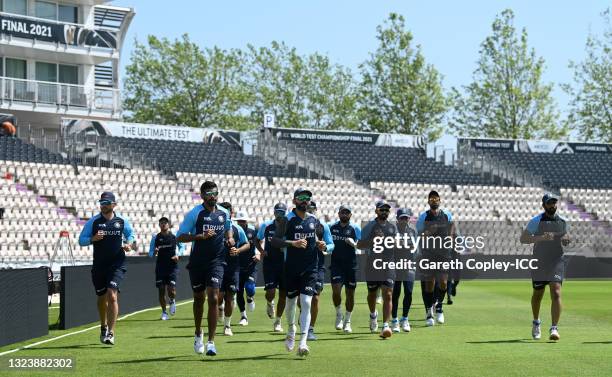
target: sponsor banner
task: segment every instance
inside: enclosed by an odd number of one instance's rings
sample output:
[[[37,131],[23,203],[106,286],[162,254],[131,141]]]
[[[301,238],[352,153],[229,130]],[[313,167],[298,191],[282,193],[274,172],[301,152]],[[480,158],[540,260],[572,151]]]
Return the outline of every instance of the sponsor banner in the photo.
[[[612,153],[612,144],[606,144],[582,143],[553,141],[541,140],[543,141],[521,140],[485,139],[461,139],[462,144],[468,143],[473,149],[488,150],[505,150],[528,153],[552,153],[561,154],[584,153]]]
[[[117,37],[116,33],[110,31],[95,29],[89,29],[76,25],[42,21],[37,19],[4,14],[0,14],[0,34],[9,35],[16,37],[77,46],[86,46],[117,49]]]
[[[323,131],[299,129],[277,128],[272,128],[271,130],[278,140],[301,141],[315,141],[366,144],[370,144],[380,146],[393,146],[415,148],[424,148],[424,140],[422,136],[395,134],[384,134],[360,132],[340,131]]]
[[[241,133],[236,131],[222,131],[209,128],[200,128],[160,125],[131,123],[110,121],[97,121],[85,120],[67,119],[63,121],[62,131],[65,136],[70,136],[74,134],[94,134],[100,136],[109,136],[129,138],[148,139],[175,141],[214,143],[224,143],[240,145]]]

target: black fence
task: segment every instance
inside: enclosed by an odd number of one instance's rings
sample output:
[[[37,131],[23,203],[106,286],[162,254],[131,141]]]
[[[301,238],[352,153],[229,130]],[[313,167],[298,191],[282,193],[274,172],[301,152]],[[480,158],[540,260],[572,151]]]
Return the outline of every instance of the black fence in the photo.
[[[34,269],[22,269],[0,270],[0,293],[4,304],[0,313],[0,346],[14,343],[46,335],[48,334],[48,276],[46,268],[38,268]]]

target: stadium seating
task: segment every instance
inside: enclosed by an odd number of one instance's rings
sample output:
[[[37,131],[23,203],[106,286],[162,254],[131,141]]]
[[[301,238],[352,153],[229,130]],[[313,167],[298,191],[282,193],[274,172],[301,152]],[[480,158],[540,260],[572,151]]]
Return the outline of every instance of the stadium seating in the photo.
[[[427,158],[424,150],[416,148],[395,147],[364,144],[355,144],[338,142],[300,141],[299,146],[317,155],[341,164],[355,172],[356,178],[367,182],[376,181],[445,184],[451,185],[456,184],[466,185],[471,184],[477,184],[486,185],[490,183],[475,175],[466,173],[451,166],[447,166],[432,159]]]
[[[39,148],[31,144],[27,143],[16,137],[0,137],[0,160],[7,160],[31,162],[42,163],[65,164],[70,162],[57,153],[53,153],[45,149]]]
[[[238,147],[223,143],[214,143],[210,144],[193,142],[171,141],[114,137],[103,137],[102,139],[132,151],[146,155],[150,159],[157,161],[161,170],[166,173],[172,174],[179,171],[202,173],[243,175],[271,177],[285,177],[293,175],[281,167],[270,165],[258,157],[245,155]]]
[[[485,152],[487,157],[504,161],[525,169],[537,175],[542,176],[544,185],[548,187],[558,188],[612,188],[612,154],[598,153],[580,153],[566,154],[544,153],[532,153],[508,151],[490,150]]]

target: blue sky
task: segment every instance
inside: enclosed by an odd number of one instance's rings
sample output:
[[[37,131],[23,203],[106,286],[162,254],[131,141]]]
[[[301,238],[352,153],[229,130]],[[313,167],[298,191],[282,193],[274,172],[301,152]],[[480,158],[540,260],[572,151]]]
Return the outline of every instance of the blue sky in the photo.
[[[132,51],[134,38],[143,42],[148,34],[174,39],[186,32],[201,47],[217,45],[222,48],[243,48],[249,43],[257,46],[268,45],[272,40],[283,41],[304,53],[319,52],[327,54],[333,62],[347,66],[357,73],[357,66],[377,47],[375,27],[382,23],[390,12],[397,12],[405,16],[407,28],[413,33],[415,42],[421,45],[425,56],[444,76],[444,87],[467,85],[471,80],[480,44],[491,31],[491,24],[497,14],[507,7],[515,11],[515,27],[527,27],[529,43],[546,62],[545,82],[566,83],[571,81],[572,73],[568,66],[570,60],[581,61],[585,55],[585,41],[590,31],[600,35],[604,24],[599,14],[611,3],[602,0],[560,1],[540,0],[490,1],[389,1],[344,0],[274,1],[199,1],[177,0],[169,2],[146,0],[115,0],[112,5],[133,7],[136,13],[123,48],[122,73]],[[567,107],[568,98],[556,84],[554,95],[561,112]]]

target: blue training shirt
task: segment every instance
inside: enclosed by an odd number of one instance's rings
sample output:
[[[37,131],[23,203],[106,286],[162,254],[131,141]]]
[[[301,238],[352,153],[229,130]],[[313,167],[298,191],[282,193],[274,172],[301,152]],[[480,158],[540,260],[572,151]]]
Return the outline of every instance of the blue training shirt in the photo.
[[[177,232],[177,237],[183,234],[197,235],[201,234],[210,229],[215,230],[215,235],[209,239],[196,241],[192,242],[192,250],[190,256],[190,262],[219,263],[223,263],[225,259],[225,246],[224,244],[225,232],[231,229],[232,224],[228,211],[220,206],[216,206],[212,211],[208,211],[204,205],[200,204],[187,213]],[[233,238],[236,239],[236,234]]]
[[[124,238],[130,245],[134,240],[133,229],[128,218],[114,212],[112,217],[109,221],[100,213],[89,219],[82,230],[79,237],[79,245],[86,246],[92,244],[91,239],[94,235],[101,231],[104,235],[103,239],[93,243],[94,254],[93,257],[93,266],[120,265],[124,263],[125,257],[125,253],[122,248]]]

